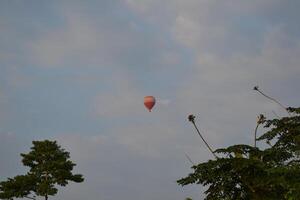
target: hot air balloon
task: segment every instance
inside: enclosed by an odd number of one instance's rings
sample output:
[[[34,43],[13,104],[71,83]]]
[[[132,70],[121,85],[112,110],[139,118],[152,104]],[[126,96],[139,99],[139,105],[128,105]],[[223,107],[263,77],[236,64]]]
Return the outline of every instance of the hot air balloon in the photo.
[[[151,111],[151,110],[155,104],[156,101],[154,97],[152,96],[145,96],[144,99],[144,103],[145,107],[149,110],[150,113]]]

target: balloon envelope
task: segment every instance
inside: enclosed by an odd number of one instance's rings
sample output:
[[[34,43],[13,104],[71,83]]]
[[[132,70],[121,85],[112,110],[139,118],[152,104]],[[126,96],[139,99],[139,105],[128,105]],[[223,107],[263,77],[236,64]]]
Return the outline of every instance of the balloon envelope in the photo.
[[[151,110],[155,104],[156,101],[154,97],[152,96],[145,96],[144,99],[144,103],[145,107],[149,110],[150,113],[151,111]]]

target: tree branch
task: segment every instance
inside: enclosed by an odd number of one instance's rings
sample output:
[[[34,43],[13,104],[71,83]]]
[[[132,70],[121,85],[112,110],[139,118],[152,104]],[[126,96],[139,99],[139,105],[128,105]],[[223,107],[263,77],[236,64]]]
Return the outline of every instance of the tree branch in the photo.
[[[36,198],[27,196],[24,196],[24,198],[35,200],[36,200]]]
[[[262,95],[267,98],[276,103],[286,111],[291,118],[291,115],[287,108],[280,103],[280,102],[273,98],[267,95],[261,91],[258,87],[259,86],[255,86],[254,89],[255,90],[257,91]]]

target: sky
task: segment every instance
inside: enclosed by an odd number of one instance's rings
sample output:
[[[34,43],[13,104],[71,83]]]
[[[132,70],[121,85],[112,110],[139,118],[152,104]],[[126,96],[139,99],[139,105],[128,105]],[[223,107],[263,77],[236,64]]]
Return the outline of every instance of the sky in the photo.
[[[134,199],[153,200],[163,199],[168,200],[191,198],[203,200],[205,188],[200,185],[181,187],[175,181],[193,172],[185,153],[197,164],[213,158],[187,119],[188,114],[196,115],[196,122],[204,136],[214,149],[240,143],[252,145],[257,115],[261,113],[270,118],[287,115],[283,109],[254,91],[253,87],[258,85],[262,91],[278,100],[286,106],[299,106],[300,92],[300,12],[300,0],[260,0],[244,1],[230,0],[226,1],[208,0],[135,0],[37,1],[1,0],[0,5],[0,180],[24,173],[29,169],[22,167],[20,153],[29,152],[33,140],[56,140],[61,147],[70,152],[71,158],[77,165],[73,172],[84,174],[84,183],[71,183],[50,199],[79,200],[130,200]],[[143,97],[152,94],[158,101],[150,114],[143,105]]]

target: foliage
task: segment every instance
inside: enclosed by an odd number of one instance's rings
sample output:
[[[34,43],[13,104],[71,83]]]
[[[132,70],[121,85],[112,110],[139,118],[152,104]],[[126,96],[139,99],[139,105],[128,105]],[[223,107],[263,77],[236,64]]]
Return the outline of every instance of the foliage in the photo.
[[[56,187],[58,185],[62,186],[66,186],[69,181],[78,182],[83,182],[83,177],[79,174],[72,175],[73,166],[77,165],[70,160],[69,152],[67,152],[59,146],[57,145],[56,141],[44,140],[46,141],[33,141],[33,145],[30,152],[26,154],[21,154],[23,165],[30,168],[29,172],[25,175],[17,176],[13,178],[10,178],[6,181],[0,182],[0,199],[9,199],[27,197],[25,198],[36,199],[31,195],[43,196],[47,200],[49,195],[55,195],[58,191]]]
[[[186,177],[176,181],[183,186],[190,184],[201,184],[209,187],[205,192],[207,200],[218,199],[228,200],[237,199],[243,200],[258,199],[266,200],[281,199],[294,200],[299,199],[300,193],[300,162],[299,158],[300,146],[300,108],[287,108],[291,115],[280,119],[264,120],[264,127],[268,129],[262,136],[256,139],[269,145],[266,149],[261,149],[247,145],[234,145],[227,148],[219,149],[214,152],[221,156],[218,159],[199,164],[192,167],[193,172]]]

